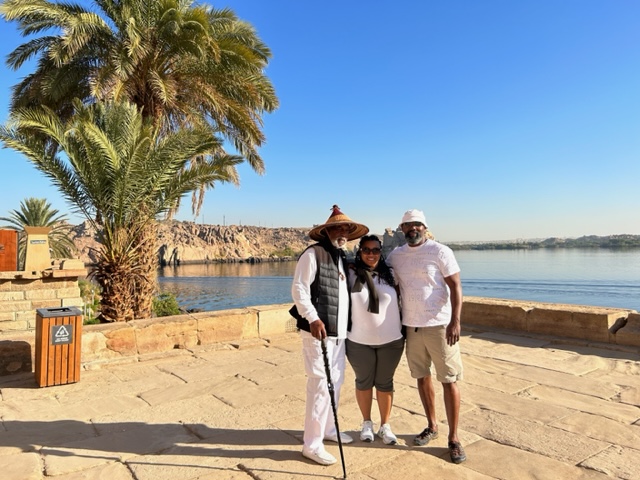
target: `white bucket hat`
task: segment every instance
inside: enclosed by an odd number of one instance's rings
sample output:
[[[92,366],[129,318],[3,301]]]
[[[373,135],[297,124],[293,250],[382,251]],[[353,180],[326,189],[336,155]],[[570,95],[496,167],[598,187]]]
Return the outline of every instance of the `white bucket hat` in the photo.
[[[419,222],[423,224],[427,229],[428,227],[424,214],[422,211],[416,209],[412,209],[405,212],[399,225],[406,223],[415,222]]]

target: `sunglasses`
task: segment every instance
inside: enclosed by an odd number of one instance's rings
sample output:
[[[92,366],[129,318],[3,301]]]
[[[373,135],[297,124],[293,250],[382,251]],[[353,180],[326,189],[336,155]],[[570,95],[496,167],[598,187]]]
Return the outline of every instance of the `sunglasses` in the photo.
[[[360,250],[362,253],[367,254],[372,254],[377,255],[381,254],[381,248],[376,247],[371,249],[366,247],[362,247]]]

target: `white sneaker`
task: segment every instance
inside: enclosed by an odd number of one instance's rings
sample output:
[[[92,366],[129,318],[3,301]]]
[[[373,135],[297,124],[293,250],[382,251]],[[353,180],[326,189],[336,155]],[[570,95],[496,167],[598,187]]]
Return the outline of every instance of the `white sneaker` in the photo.
[[[366,442],[373,442],[374,440],[373,421],[367,420],[363,422],[361,431],[360,436],[360,440]]]
[[[397,442],[397,437],[393,433],[389,424],[383,424],[380,428],[377,435],[382,439],[384,444],[389,445],[395,445]]]
[[[303,456],[319,464],[324,465],[331,465],[337,462],[336,458],[325,450],[321,450],[314,452],[307,450],[303,448],[302,453]]]
[[[353,442],[353,438],[345,433],[341,432],[340,435],[341,443],[344,444],[349,444]],[[334,434],[325,436],[324,440],[332,441],[337,443],[338,441],[337,436],[334,432]]]

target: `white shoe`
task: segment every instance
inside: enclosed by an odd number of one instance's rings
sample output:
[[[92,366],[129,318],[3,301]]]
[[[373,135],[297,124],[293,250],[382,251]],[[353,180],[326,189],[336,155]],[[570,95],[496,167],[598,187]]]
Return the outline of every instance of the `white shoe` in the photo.
[[[344,444],[349,444],[353,442],[353,438],[350,436],[346,434],[341,432],[340,435],[341,443]],[[333,442],[338,442],[337,436],[338,435],[334,434],[333,435],[329,435],[325,436],[324,440],[332,441]]]
[[[393,433],[389,424],[383,424],[380,428],[377,435],[382,439],[384,444],[389,445],[395,445],[397,442],[397,437]]]
[[[374,440],[373,422],[369,420],[367,420],[363,422],[361,431],[360,436],[360,440],[366,442],[373,442]]]
[[[307,450],[303,448],[302,453],[303,456],[319,464],[324,465],[331,465],[337,462],[336,458],[325,450],[321,450],[314,452]]]

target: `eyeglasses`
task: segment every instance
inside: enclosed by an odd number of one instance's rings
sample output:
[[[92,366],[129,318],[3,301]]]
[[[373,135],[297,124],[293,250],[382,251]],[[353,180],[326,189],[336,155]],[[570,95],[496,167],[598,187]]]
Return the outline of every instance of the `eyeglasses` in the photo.
[[[423,226],[424,225],[420,222],[406,222],[402,224],[403,227],[407,228],[416,227],[414,228],[419,228]]]
[[[376,247],[371,249],[366,247],[362,247],[360,250],[362,253],[367,254],[372,254],[377,255],[381,254],[381,248]]]

